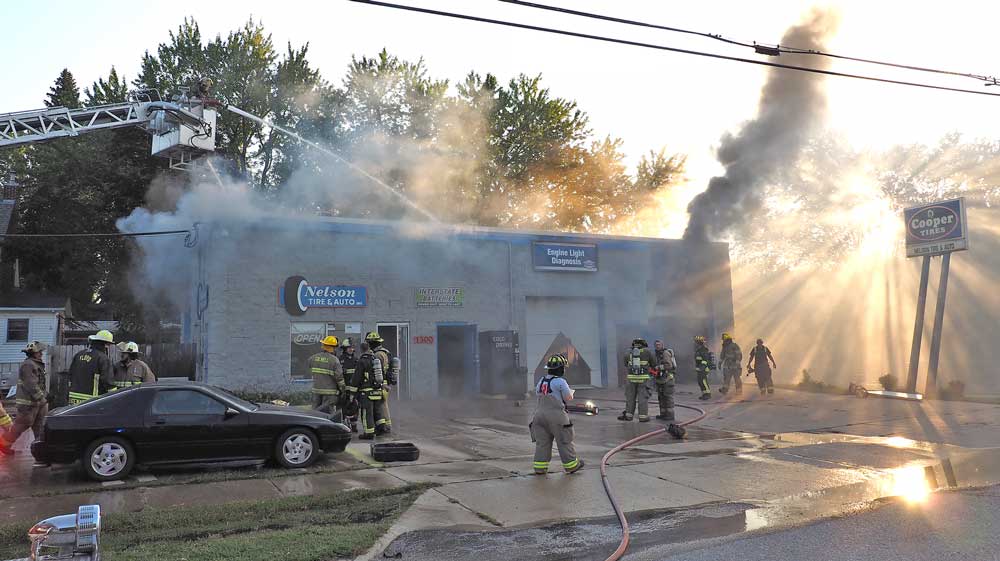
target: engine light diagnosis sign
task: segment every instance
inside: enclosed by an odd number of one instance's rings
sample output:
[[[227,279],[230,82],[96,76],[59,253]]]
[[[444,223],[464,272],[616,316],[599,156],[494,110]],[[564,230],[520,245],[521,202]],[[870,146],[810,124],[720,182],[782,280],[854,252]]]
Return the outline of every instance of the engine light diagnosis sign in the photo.
[[[968,249],[967,223],[964,197],[905,209],[904,214],[906,233],[906,245],[907,257],[938,255],[950,252]]]
[[[367,306],[367,297],[366,288],[362,286],[326,285],[311,285],[304,277],[298,276],[288,277],[279,293],[279,302],[290,315],[299,316],[304,315],[309,308],[359,308]]]
[[[535,270],[596,272],[598,268],[598,259],[597,246],[593,244],[584,244],[553,242],[534,242],[532,248],[533,265]]]

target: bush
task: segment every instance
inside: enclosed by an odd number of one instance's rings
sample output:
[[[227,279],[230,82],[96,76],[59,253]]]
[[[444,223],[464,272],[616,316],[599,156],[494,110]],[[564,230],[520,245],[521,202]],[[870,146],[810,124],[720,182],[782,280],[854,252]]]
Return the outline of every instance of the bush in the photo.
[[[957,380],[953,380],[948,382],[947,386],[939,390],[939,395],[940,399],[955,400],[964,398],[965,386],[964,382]]]
[[[890,373],[887,373],[877,379],[881,385],[885,391],[895,391],[898,387],[898,381],[896,377]]]
[[[844,391],[832,385],[816,380],[812,379],[808,369],[802,369],[802,378],[796,386],[798,390],[816,393],[845,393]]]

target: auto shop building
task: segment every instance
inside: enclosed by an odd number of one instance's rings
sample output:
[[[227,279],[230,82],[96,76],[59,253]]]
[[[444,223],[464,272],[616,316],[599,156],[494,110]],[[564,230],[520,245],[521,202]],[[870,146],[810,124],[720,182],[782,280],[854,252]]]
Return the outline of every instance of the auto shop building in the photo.
[[[662,239],[500,230],[489,228],[323,218],[283,219],[274,217],[243,225],[202,225],[190,304],[184,323],[183,338],[198,345],[198,379],[230,389],[304,391],[312,386],[304,360],[319,349],[318,341],[329,334],[361,340],[367,331],[378,331],[402,361],[403,370],[398,391],[402,399],[477,394],[523,395],[540,374],[547,354],[564,351],[571,362],[566,379],[575,386],[616,387],[624,380],[622,358],[633,337],[660,338],[677,351],[682,377],[690,374],[691,336],[702,333],[717,342],[719,333],[734,326],[728,245]]]

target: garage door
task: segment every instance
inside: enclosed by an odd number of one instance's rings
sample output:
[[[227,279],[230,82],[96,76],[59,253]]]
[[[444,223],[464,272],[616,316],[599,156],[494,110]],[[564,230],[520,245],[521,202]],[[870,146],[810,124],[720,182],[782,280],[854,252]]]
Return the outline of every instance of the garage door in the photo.
[[[528,297],[526,320],[527,325],[526,358],[529,372],[534,372],[536,379],[542,375],[545,359],[549,353],[564,352],[570,361],[566,378],[571,384],[600,386],[601,382],[600,322],[599,301],[594,299],[573,299]]]

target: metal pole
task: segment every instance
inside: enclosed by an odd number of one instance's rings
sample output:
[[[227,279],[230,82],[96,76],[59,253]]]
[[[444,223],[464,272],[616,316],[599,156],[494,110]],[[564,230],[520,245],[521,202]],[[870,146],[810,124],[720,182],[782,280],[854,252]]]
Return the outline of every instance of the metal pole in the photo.
[[[935,395],[937,388],[937,378],[941,339],[949,273],[951,252],[943,254],[937,298],[929,361],[929,367],[925,390],[925,395]]]
[[[914,328],[906,387],[906,391],[910,393],[915,393],[916,389],[920,354],[922,339],[923,324],[925,313],[926,300],[930,265],[930,256],[924,256],[922,264],[919,293]]]

